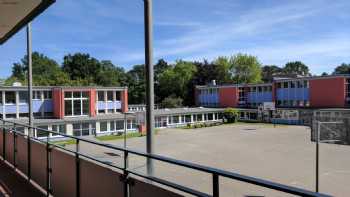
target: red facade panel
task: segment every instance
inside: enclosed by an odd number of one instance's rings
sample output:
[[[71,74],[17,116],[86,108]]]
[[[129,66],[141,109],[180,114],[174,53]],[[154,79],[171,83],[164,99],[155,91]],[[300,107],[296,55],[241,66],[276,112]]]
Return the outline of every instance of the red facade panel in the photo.
[[[128,112],[128,90],[126,89],[123,91],[121,91],[121,108],[122,112]]]
[[[310,80],[310,106],[313,107],[345,107],[345,78],[343,77],[339,77],[337,78],[332,78],[318,79]]]
[[[90,110],[89,108],[90,115],[91,117],[95,117],[96,115],[96,89],[90,89],[89,94]]]
[[[64,102],[63,93],[62,89],[58,88],[54,88],[56,89],[53,89],[53,113],[55,118],[57,118],[62,119],[64,116]]]
[[[219,99],[220,107],[237,107],[238,105],[238,88],[234,87],[223,87],[219,88]]]

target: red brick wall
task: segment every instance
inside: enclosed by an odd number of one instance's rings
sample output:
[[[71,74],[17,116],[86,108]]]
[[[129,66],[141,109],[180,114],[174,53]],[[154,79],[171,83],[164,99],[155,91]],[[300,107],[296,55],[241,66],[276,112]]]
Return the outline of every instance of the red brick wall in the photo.
[[[310,106],[313,107],[345,107],[345,78],[343,77],[339,77],[337,78],[332,78],[318,79],[310,80]]]
[[[219,88],[219,99],[220,107],[237,107],[238,105],[238,88],[234,87],[223,87]]]
[[[128,112],[128,91],[126,88],[125,90],[121,92],[121,111],[124,112]]]
[[[63,93],[62,89],[58,88],[55,88],[53,91],[53,113],[55,118],[57,118],[62,119],[64,116],[64,102]]]
[[[89,94],[90,110],[89,108],[90,115],[91,117],[95,117],[96,115],[96,105],[95,107],[96,103],[96,89],[90,89]]]

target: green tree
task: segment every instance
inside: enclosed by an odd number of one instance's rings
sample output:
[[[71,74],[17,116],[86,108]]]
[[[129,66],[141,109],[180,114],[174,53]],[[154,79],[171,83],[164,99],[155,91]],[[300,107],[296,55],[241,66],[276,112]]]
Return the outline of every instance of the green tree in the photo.
[[[233,79],[235,83],[257,83],[261,82],[261,63],[258,61],[257,57],[245,54],[243,54],[239,53],[239,54],[232,56],[230,60],[232,66],[230,70],[233,75]]]
[[[146,89],[145,82],[145,66],[143,65],[134,65],[132,69],[127,72],[126,77],[126,86],[128,86],[129,96],[128,95],[129,101],[129,103],[134,104],[138,104],[145,103],[146,96],[145,87]]]
[[[283,69],[283,73],[288,74],[295,74],[304,76],[308,76],[310,75],[308,66],[307,66],[303,63],[300,61],[295,61],[293,62],[288,62]]]
[[[175,66],[167,69],[159,76],[159,84],[160,82],[159,92],[163,92],[161,93],[164,94],[164,98],[173,94],[177,97],[184,99],[184,104],[189,105],[191,105],[194,101],[193,102],[194,87],[192,83],[193,79],[194,76],[197,70],[196,66],[191,62],[189,62],[180,60],[176,62]]]
[[[58,64],[55,60],[51,59],[46,56],[42,54],[37,52],[32,52],[32,67],[33,81],[33,85],[44,85],[42,86],[50,85],[54,86],[55,85],[65,85],[70,84],[70,82],[67,74],[63,72]],[[12,83],[16,81],[23,82],[21,83],[26,84],[27,62],[27,56],[25,56],[21,59],[21,63],[14,63],[12,70],[12,74],[10,78],[6,80],[6,84]]]
[[[125,72],[123,68],[115,66],[112,62],[108,60],[105,60],[100,62],[100,69],[97,73],[97,75],[95,79],[96,81],[94,82],[98,85],[103,86],[125,86],[126,84],[126,79],[127,77]]]
[[[333,73],[334,74],[350,74],[350,64],[342,63],[342,64],[336,67]]]
[[[176,97],[172,95],[173,96],[166,97],[166,98],[162,100],[161,105],[164,108],[175,108],[182,107],[183,99],[178,97]]]
[[[100,70],[101,72],[101,65],[99,61],[88,54],[78,53],[72,54],[74,55],[69,54],[65,56],[64,57],[62,68],[64,72],[68,74],[71,80],[76,80],[86,83],[81,85],[96,85],[97,78],[99,75]]]
[[[212,62],[214,63],[212,64],[216,65],[215,70],[216,70],[215,75],[216,73],[216,78],[217,82],[222,84],[227,83],[231,83],[232,81],[232,77],[230,71],[230,69],[232,66],[229,58],[224,56],[220,56]]]
[[[274,81],[273,80],[273,76],[279,74],[281,74],[283,70],[279,67],[274,65],[266,65],[262,67],[262,81],[266,83]]]

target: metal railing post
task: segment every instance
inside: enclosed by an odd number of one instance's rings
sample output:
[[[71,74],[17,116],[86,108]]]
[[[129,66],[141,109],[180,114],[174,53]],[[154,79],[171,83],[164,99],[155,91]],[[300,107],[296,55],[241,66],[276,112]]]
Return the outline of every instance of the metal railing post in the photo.
[[[34,131],[33,130],[33,128],[32,127],[28,127],[27,143],[27,177],[29,182],[31,179],[31,147],[30,132]]]
[[[76,196],[79,197],[80,197],[80,167],[79,152],[79,139],[76,139],[76,151],[75,155],[76,159]]]
[[[315,177],[316,181],[315,185],[316,187],[316,192],[319,192],[319,148],[320,134],[321,124],[319,120],[317,123],[316,143],[316,170],[315,168],[316,172],[315,171],[316,175],[316,179]]]
[[[6,133],[5,129],[6,131],[5,127],[5,123],[4,121],[3,128],[3,159],[5,162],[6,158],[6,134],[5,131]]]
[[[51,190],[51,153],[50,155],[51,151],[49,141],[49,137],[50,133],[48,131],[47,135],[46,144],[46,161],[47,167],[46,182],[46,186],[47,196],[50,196]]]
[[[219,197],[219,176],[217,174],[213,174],[213,197]]]
[[[128,164],[128,151],[126,150],[124,150],[124,168],[123,172],[124,189],[123,194],[124,192],[124,197],[128,197],[129,195],[128,180],[128,170],[127,172]]]
[[[17,141],[16,138],[17,137],[16,132],[16,123],[14,123],[13,126],[13,150],[14,148],[13,153],[13,166],[15,170],[17,166],[16,161],[17,150],[16,141]]]

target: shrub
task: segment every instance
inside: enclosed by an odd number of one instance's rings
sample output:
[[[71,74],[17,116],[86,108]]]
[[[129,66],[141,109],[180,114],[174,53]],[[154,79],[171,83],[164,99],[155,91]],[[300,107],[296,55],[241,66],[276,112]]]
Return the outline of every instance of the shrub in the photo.
[[[239,111],[236,109],[232,108],[228,108],[224,110],[224,117],[227,121],[229,123],[233,123],[237,122],[239,114]]]

